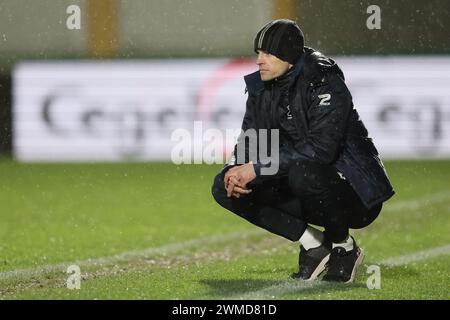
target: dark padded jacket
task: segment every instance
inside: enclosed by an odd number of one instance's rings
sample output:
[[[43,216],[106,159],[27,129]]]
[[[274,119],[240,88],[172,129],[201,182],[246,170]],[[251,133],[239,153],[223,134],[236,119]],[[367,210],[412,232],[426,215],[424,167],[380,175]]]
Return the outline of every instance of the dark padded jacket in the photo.
[[[353,106],[352,97],[345,83],[343,73],[336,63],[330,58],[311,48],[305,47],[305,52],[300,60],[290,71],[289,88],[286,94],[286,99],[294,120],[298,138],[292,143],[280,145],[279,154],[279,169],[277,174],[273,176],[262,176],[260,172],[262,164],[257,162],[254,166],[257,176],[256,181],[286,175],[293,164],[300,161],[310,161],[334,166],[338,171],[342,173],[364,203],[369,209],[391,197],[394,191],[379,155],[367,130]],[[273,87],[261,80],[259,71],[245,76],[248,94],[245,114],[242,125],[242,130],[263,128],[258,120],[261,116],[261,111],[269,110],[267,99],[263,99]],[[237,144],[232,156],[224,170],[237,164]],[[242,139],[238,139],[238,144],[243,143]]]

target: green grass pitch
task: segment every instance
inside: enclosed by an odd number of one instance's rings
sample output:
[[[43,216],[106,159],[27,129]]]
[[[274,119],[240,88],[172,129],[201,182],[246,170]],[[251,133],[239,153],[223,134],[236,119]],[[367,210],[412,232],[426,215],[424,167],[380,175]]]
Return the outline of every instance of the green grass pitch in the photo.
[[[221,166],[195,165],[176,166],[168,163],[77,164],[23,164],[7,159],[0,159],[0,299],[372,299],[449,299],[450,277],[450,161],[386,161],[386,167],[397,193],[385,206],[379,218],[366,229],[351,231],[366,254],[366,258],[358,273],[355,283],[334,285],[316,281],[309,283],[289,279],[289,274],[297,269],[298,245],[259,229],[218,206],[210,195],[211,181]],[[74,264],[81,268],[80,290],[67,289],[67,267]],[[381,288],[370,290],[366,285],[372,274],[366,272],[371,264],[379,267]]]

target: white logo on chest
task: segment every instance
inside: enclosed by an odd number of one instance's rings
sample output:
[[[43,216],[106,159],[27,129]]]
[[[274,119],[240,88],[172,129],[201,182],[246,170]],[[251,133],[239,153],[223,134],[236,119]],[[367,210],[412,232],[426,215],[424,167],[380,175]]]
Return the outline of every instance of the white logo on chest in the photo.
[[[290,121],[293,117],[291,113],[290,106],[291,105],[287,105],[286,110],[287,108],[287,113],[286,113],[288,121],[289,119]]]

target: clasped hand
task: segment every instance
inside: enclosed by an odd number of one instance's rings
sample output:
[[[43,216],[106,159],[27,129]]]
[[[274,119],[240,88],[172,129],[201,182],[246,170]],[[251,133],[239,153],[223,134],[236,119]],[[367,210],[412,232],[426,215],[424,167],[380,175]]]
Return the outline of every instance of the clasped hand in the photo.
[[[235,196],[233,197],[239,198],[248,194],[252,192],[252,189],[247,189],[247,184],[256,178],[256,174],[254,170],[253,164],[254,163],[250,162],[245,164],[233,167],[227,171],[224,177],[224,182],[228,197]]]

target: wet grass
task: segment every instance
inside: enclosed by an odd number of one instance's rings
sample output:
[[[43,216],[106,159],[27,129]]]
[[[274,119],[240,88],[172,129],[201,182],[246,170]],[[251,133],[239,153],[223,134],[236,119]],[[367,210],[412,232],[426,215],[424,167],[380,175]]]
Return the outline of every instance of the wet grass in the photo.
[[[0,167],[0,272],[45,266],[102,257],[175,243],[181,243],[202,237],[206,242],[164,254],[144,255],[119,261],[82,267],[83,277],[80,290],[66,289],[67,274],[61,269],[44,274],[0,280],[1,297],[7,299],[177,299],[214,299],[248,297],[290,299],[448,299],[450,264],[448,253],[440,256],[402,266],[390,267],[380,265],[381,260],[450,244],[450,161],[400,161],[386,162],[386,166],[397,193],[387,204],[379,218],[368,228],[353,233],[366,253],[365,265],[361,268],[355,283],[347,286],[318,283],[306,288],[296,282],[290,283],[287,276],[296,269],[298,246],[266,232],[210,243],[208,238],[240,231],[244,234],[256,228],[216,205],[210,195],[210,184],[220,166],[177,166],[165,163],[95,164],[21,164],[2,158]],[[366,269],[371,263],[381,266],[381,290],[369,290],[366,285],[367,278]]]

